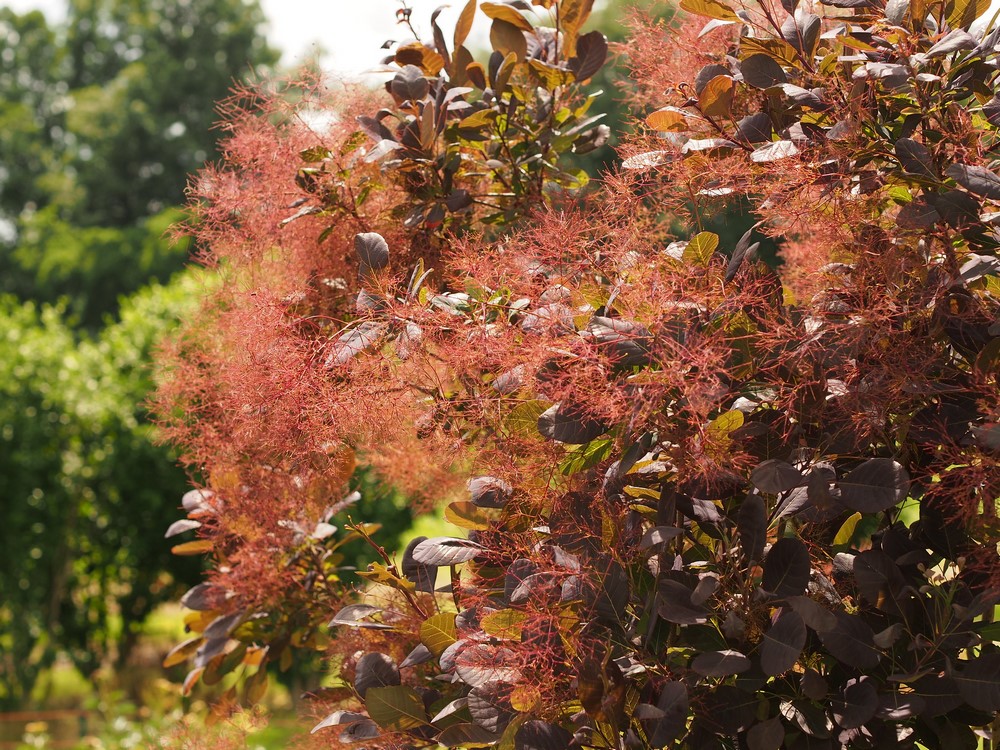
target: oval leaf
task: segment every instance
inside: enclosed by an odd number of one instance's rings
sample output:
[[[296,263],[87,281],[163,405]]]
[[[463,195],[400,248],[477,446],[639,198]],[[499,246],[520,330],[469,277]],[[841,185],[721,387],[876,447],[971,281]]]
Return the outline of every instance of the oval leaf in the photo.
[[[410,541],[403,554],[401,566],[403,576],[415,585],[415,590],[433,593],[438,569],[434,566],[421,563],[414,559],[413,552],[417,546],[428,539],[422,535]]]
[[[482,508],[503,508],[513,495],[513,489],[510,484],[500,479],[489,476],[471,478],[467,484],[471,503]]]
[[[556,404],[544,412],[538,419],[538,430],[543,436],[555,441],[570,444],[581,444],[589,442],[604,433],[607,429],[604,424],[583,414],[576,408]]]
[[[787,83],[787,78],[783,69],[770,55],[759,53],[750,56],[741,62],[740,67],[744,80],[747,84],[759,89],[766,89],[778,84]]]
[[[693,659],[690,666],[693,671],[705,677],[721,677],[739,673],[748,670],[751,666],[751,662],[743,653],[733,650],[703,652]]]
[[[946,171],[946,175],[971,192],[979,196],[996,200],[1000,200],[1000,177],[987,168],[956,163],[951,165]]]
[[[778,675],[790,670],[796,663],[806,643],[807,633],[805,624],[801,616],[794,611],[784,611],[766,633],[761,644],[761,669],[768,675]]]
[[[872,681],[865,679],[859,680],[849,680],[844,690],[842,699],[833,701],[832,706],[834,719],[841,728],[846,729],[859,728],[873,717],[879,705],[878,694]]]
[[[455,614],[441,613],[430,617],[420,624],[420,641],[436,656],[440,656],[446,649],[457,641],[457,631],[455,623]]]
[[[837,624],[834,628],[818,632],[819,637],[826,649],[837,659],[847,665],[859,669],[871,669],[877,666],[881,659],[881,654],[875,648],[873,631],[860,617],[842,612],[834,612]]]
[[[403,731],[422,726],[428,722],[422,699],[412,688],[403,686],[390,686],[388,687],[373,687],[368,690],[365,697],[365,706],[369,715],[380,727],[394,731]]]
[[[765,721],[756,724],[748,730],[746,739],[749,750],[779,750],[784,742],[785,732],[780,717],[773,717]]]
[[[417,562],[434,566],[448,566],[463,563],[474,558],[483,548],[478,544],[467,539],[444,537],[437,537],[421,541],[413,550],[413,557]]]
[[[761,147],[753,151],[750,155],[751,160],[756,163],[767,163],[791,157],[798,154],[799,150],[791,140],[779,140]]]
[[[801,595],[808,585],[811,567],[808,550],[800,540],[787,537],[779,540],[771,547],[764,561],[761,588],[779,597],[784,597]]]
[[[756,467],[751,474],[751,480],[756,487],[763,492],[771,494],[778,494],[792,489],[801,485],[804,479],[800,471],[787,462],[775,459],[771,459],[763,462]]]
[[[370,688],[400,685],[400,674],[395,662],[388,656],[381,653],[376,652],[366,654],[358,660],[355,673],[354,688],[363,699]]]
[[[884,511],[903,501],[906,497],[909,486],[909,475],[901,464],[889,458],[875,458],[864,462],[849,473],[839,481],[841,503],[852,510],[864,513],[874,513]]]

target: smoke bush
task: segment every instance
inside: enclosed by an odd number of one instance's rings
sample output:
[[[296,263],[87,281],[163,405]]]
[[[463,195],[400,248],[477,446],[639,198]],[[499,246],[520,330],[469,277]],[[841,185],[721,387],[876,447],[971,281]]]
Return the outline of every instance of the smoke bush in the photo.
[[[403,44],[386,61],[392,76],[383,98],[311,84],[297,101],[247,92],[227,111],[233,126],[225,163],[196,181],[194,232],[225,281],[165,358],[170,376],[160,392],[162,414],[203,486],[184,498],[189,518],[173,531],[198,531],[176,551],[210,556],[210,579],[184,597],[195,636],[167,658],[194,663],[185,687],[240,672],[229,698],[260,701],[269,667],[287,669],[297,649],[325,652],[344,682],[315,693],[315,743],[381,746],[794,748],[975,747],[1000,710],[997,531],[1000,327],[996,216],[1000,185],[994,166],[1000,99],[994,96],[1000,31],[978,38],[967,31],[980,10],[967,3],[834,2],[818,5],[686,0],[669,24],[637,14],[635,37],[623,49],[635,65],[641,128],[622,146],[623,168],[588,187],[570,159],[605,139],[584,83],[604,64],[608,46],[599,32],[580,32],[591,6],[586,0],[481,3],[492,22],[492,55],[483,66],[463,46],[477,2],[469,1],[450,43],[433,17],[433,41]],[[395,554],[379,545],[376,524],[353,520],[345,486],[359,459],[426,506],[443,502],[456,536],[415,540]],[[701,223],[735,203],[749,206],[759,223],[730,248]],[[346,585],[339,547],[359,537],[373,548],[363,591]],[[765,235],[782,248],[777,268],[756,257]]]

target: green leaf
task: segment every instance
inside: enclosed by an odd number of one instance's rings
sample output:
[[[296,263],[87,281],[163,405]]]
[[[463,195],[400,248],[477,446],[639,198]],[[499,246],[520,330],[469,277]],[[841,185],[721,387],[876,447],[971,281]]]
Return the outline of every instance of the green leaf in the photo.
[[[701,232],[693,237],[688,243],[683,252],[682,258],[685,262],[701,266],[707,266],[712,256],[719,244],[719,236],[711,232]],[[741,416],[740,424],[742,424],[742,413],[736,412]],[[732,430],[727,430],[727,433]]]
[[[984,642],[1000,642],[1000,622],[994,622],[979,625],[975,629]]]
[[[304,162],[311,163],[319,162],[329,157],[332,153],[327,148],[320,146],[314,146],[301,151],[299,155]]]
[[[395,731],[402,731],[415,728],[427,724],[427,718],[422,699],[412,688],[403,686],[391,686],[387,687],[370,688],[366,693],[365,704],[368,714],[380,727]]]
[[[857,512],[849,517],[842,525],[838,531],[833,541],[833,546],[845,546],[849,544],[853,536],[858,523],[862,518],[862,514]]]
[[[607,458],[611,453],[614,447],[614,441],[610,438],[601,438],[582,445],[570,453],[566,460],[560,465],[560,472],[566,476],[571,476],[587,469],[591,468]]]
[[[990,6],[990,0],[955,0],[946,4],[946,11],[948,19],[948,25],[954,29],[968,29],[975,20],[987,12]]]
[[[573,74],[569,71],[534,59],[529,61],[531,71],[547,89],[553,89],[559,86],[567,85],[573,81]]]
[[[360,571],[356,574],[378,584],[385,585],[400,591],[411,592],[416,591],[414,583],[399,576],[387,568],[384,564],[378,563],[370,563],[367,571]]]
[[[507,417],[504,423],[508,433],[517,436],[537,436],[537,426],[539,417],[552,405],[548,402],[537,400],[530,400],[518,404]]]
[[[744,422],[744,417],[743,413],[737,410],[731,410],[720,415],[710,422],[706,429],[706,432],[712,440],[719,440],[727,437],[735,430],[742,426]],[[715,238],[716,245],[718,242],[718,238],[715,234],[711,236]]]
[[[457,630],[455,624],[455,614],[442,613],[431,616],[420,625],[420,641],[437,656],[457,640]]]

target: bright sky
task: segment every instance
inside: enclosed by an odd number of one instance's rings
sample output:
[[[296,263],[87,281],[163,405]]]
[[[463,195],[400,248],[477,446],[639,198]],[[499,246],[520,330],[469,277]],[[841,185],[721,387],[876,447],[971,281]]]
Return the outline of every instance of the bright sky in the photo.
[[[260,0],[269,20],[268,39],[283,51],[282,64],[289,67],[306,59],[318,49],[325,51],[322,59],[325,70],[345,74],[357,74],[376,66],[385,53],[379,48],[386,39],[408,40],[408,31],[395,25],[395,10],[401,6],[399,0]],[[430,40],[429,17],[434,8],[449,2],[438,21],[450,42],[455,19],[467,0],[408,0],[408,5],[413,9],[412,20],[424,39]],[[7,0],[8,5],[18,11],[39,7],[52,19],[64,16],[65,0]],[[471,43],[486,46],[486,24],[479,14]],[[992,0],[990,8],[975,26],[980,26],[1000,10],[1000,0]]]
[[[326,52],[323,58],[324,67],[331,72],[355,74],[376,66],[386,53],[379,48],[386,39],[408,40],[406,27],[396,27],[395,12],[400,6],[399,0],[260,0],[269,21],[268,39],[283,51],[282,64],[289,67],[305,59],[320,48]],[[408,5],[413,9],[412,20],[425,41],[431,38],[429,20],[431,12],[448,0],[408,0]],[[65,15],[65,0],[7,0],[7,5],[18,12],[34,8],[42,9],[51,20]],[[438,21],[449,41],[454,23],[466,0],[451,0],[450,7],[445,8]]]

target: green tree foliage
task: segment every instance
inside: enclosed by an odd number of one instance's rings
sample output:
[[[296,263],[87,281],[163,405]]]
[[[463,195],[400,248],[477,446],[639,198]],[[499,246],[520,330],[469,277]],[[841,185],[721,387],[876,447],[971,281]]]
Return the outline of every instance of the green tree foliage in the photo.
[[[274,63],[278,57],[259,35],[263,17],[258,4],[231,0],[197,0],[188,3],[82,0],[70,2],[66,22],[52,27],[40,12],[21,14],[0,8],[0,123],[4,131],[0,149],[0,289],[27,299],[53,303],[64,295],[70,299],[68,311],[82,325],[94,331],[122,294],[130,293],[151,279],[166,280],[186,260],[186,243],[174,244],[162,235],[175,216],[171,208],[182,202],[188,174],[216,155],[216,103],[227,96],[233,84]]]
[[[0,204],[7,218],[16,219],[27,206],[35,210],[56,204],[61,218],[78,225],[124,226],[181,202],[188,173],[216,154],[213,125],[217,117],[213,104],[226,97],[234,82],[246,78],[252,68],[274,64],[277,56],[259,35],[263,16],[257,4],[230,0],[198,0],[188,3],[115,0],[70,1],[66,23],[53,29],[39,12],[19,15],[8,9],[0,9],[0,97],[3,119],[13,125],[17,140],[4,139],[0,162],[9,172],[0,183]]]
[[[272,65],[278,57],[260,35],[264,17],[257,2],[238,0],[151,0],[71,0],[65,34],[66,81],[74,104],[66,115],[66,131],[74,140],[69,162],[80,197],[68,216],[78,224],[125,225],[182,201],[187,175],[216,154],[213,126],[218,118],[213,103],[226,98],[235,81],[246,79],[254,68]]]
[[[109,317],[118,314],[119,295],[154,281],[165,282],[188,259],[190,242],[184,239],[171,240],[168,236],[171,226],[183,219],[183,213],[177,209],[169,209],[125,227],[77,226],[59,218],[56,208],[51,206],[23,221],[19,241],[8,256],[9,267],[5,288],[22,299],[65,300],[64,309],[70,321],[89,330],[97,330]],[[128,262],[123,264],[123,252],[128,254]]]
[[[164,520],[177,503],[184,484],[170,451],[154,446],[142,404],[150,387],[149,360],[153,344],[196,294],[194,277],[144,290],[118,308],[122,297],[157,279],[165,283],[186,262],[190,243],[168,240],[167,229],[177,220],[188,173],[216,155],[215,104],[256,67],[272,65],[278,57],[259,34],[263,16],[257,2],[231,0],[154,1],[84,0],[69,2],[66,20],[53,26],[38,12],[21,14],[0,7],[0,291],[17,295],[3,297],[2,442],[0,457],[4,525],[0,533],[4,574],[0,589],[0,673],[13,676],[0,685],[0,701],[10,705],[27,696],[36,675],[62,650],[86,671],[129,651],[135,624],[170,591],[170,581],[179,576],[189,581],[199,566],[193,561],[165,557],[159,544]]]
[[[0,453],[4,522],[0,527],[0,640],[4,675],[0,703],[14,705],[29,693],[35,677],[60,652],[66,652],[85,673],[128,650],[134,628],[156,604],[170,598],[176,580],[191,581],[198,566],[170,557],[169,551],[149,537],[161,538],[163,525],[173,515],[186,480],[169,451],[153,444],[143,402],[152,386],[150,360],[155,344],[202,292],[204,280],[188,273],[167,286],[152,286],[123,303],[120,320],[104,330],[98,338],[79,338],[63,321],[63,310],[2,297],[0,351],[0,418],[2,446]]]

